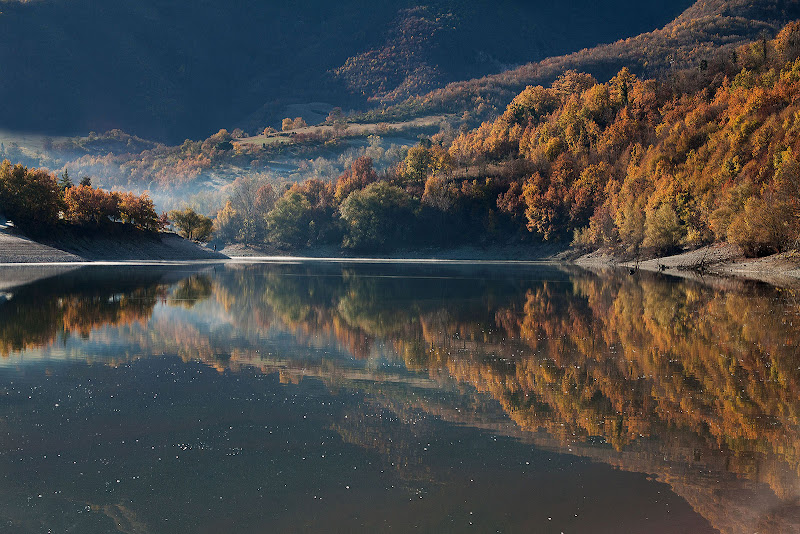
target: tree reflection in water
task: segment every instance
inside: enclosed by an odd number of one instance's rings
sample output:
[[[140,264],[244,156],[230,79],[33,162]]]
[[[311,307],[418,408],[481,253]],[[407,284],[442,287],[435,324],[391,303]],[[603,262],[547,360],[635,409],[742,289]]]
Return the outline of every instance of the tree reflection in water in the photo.
[[[322,380],[330,390],[367,390],[377,410],[407,421],[417,411],[457,423],[487,429],[554,450],[566,450],[628,470],[655,474],[723,532],[776,531],[798,529],[800,465],[800,334],[793,323],[800,319],[796,292],[747,282],[720,280],[704,283],[641,273],[635,276],[549,268],[297,264],[293,265],[232,265],[191,275],[145,271],[123,279],[82,273],[26,286],[0,306],[0,351],[8,359],[77,336],[87,339],[114,326],[118,342],[137,347],[129,357],[172,354],[206,363],[220,370],[259,369],[265,373],[280,372],[281,382],[296,382],[311,375]],[[414,455],[397,423],[390,432],[362,413],[352,412],[331,426],[345,441],[380,451],[394,468],[420,480],[430,476],[423,459]],[[286,352],[287,333],[295,348]]]

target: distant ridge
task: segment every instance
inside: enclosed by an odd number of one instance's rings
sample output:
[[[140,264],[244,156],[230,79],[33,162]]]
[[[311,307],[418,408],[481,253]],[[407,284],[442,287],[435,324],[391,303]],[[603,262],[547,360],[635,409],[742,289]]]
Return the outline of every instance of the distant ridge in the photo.
[[[761,38],[773,38],[786,23],[800,18],[800,0],[699,0],[663,28],[633,37],[524,65],[502,73],[451,84],[418,97],[413,97],[390,106],[381,112],[367,115],[371,120],[380,117],[404,118],[442,112],[473,112],[481,107],[489,108],[484,114],[500,111],[527,85],[547,85],[568,69],[591,74],[601,81],[607,81],[625,66],[640,77],[658,77],[677,70],[700,66],[725,54],[730,54],[737,46]]]

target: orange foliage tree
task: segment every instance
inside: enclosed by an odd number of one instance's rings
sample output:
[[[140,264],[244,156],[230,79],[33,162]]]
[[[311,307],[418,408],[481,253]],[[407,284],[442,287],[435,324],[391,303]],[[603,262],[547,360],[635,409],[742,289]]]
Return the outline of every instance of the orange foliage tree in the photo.
[[[64,219],[75,224],[89,226],[99,226],[108,222],[120,220],[121,216],[120,209],[120,195],[116,193],[110,193],[98,188],[84,185],[80,185],[67,189],[64,193],[65,208]]]
[[[13,165],[6,159],[0,166],[0,212],[15,223],[21,229],[35,232],[40,231],[57,223],[62,205],[61,190],[54,175],[41,169],[29,169],[21,165]]]

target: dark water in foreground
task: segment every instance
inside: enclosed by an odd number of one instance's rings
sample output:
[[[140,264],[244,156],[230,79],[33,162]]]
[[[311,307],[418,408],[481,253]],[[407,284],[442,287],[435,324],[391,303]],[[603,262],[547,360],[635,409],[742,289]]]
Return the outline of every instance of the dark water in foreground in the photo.
[[[800,527],[800,354],[800,304],[794,292],[740,281],[698,283],[642,273],[632,276],[545,267],[299,263],[213,266],[87,268],[3,291],[0,301],[0,532],[150,533],[215,532],[537,532],[750,533],[796,532]]]

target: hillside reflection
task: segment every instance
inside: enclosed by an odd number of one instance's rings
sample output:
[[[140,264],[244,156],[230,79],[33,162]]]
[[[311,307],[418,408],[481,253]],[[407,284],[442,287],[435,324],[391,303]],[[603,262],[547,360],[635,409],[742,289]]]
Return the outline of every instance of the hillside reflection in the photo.
[[[153,270],[132,269],[125,272],[99,272],[82,271],[41,281],[19,288],[0,306],[0,354],[4,357],[27,350],[65,342],[72,336],[88,339],[93,330],[109,326],[146,325],[158,302],[189,307],[209,297],[212,291],[211,279],[203,275],[192,275],[175,283],[176,274]]]
[[[348,266],[344,265],[231,265],[197,273],[141,272],[135,275],[100,277],[84,272],[25,286],[0,306],[0,350],[7,360],[57,347],[70,337],[122,347],[130,359],[170,353],[223,370],[258,369],[294,383],[311,376],[321,379],[330,390],[367,390],[378,409],[404,420],[416,409],[448,421],[487,429],[552,450],[568,451],[628,470],[649,473],[668,483],[716,528],[724,532],[783,532],[800,528],[800,333],[793,323],[800,321],[800,302],[795,291],[736,281],[695,282],[642,273],[635,276],[553,268]],[[391,466],[411,478],[425,479],[430,476],[421,457],[415,457],[409,444],[418,428],[396,423],[388,440],[385,428],[356,410],[331,426],[345,441],[379,451]]]

